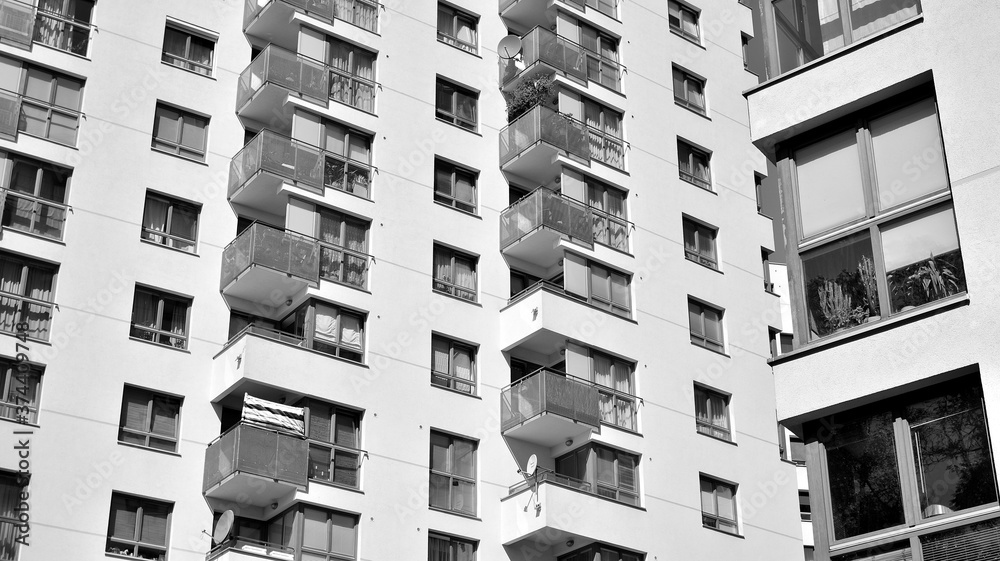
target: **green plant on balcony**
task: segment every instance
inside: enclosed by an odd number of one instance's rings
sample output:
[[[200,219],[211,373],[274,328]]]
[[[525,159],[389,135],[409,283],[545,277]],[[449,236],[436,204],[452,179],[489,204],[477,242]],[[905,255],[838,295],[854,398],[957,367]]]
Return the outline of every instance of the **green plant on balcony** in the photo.
[[[518,84],[512,91],[503,93],[507,106],[507,114],[509,124],[538,104],[548,105],[555,99],[556,91],[553,79],[547,75],[526,80]]]
[[[931,254],[929,258],[891,272],[888,276],[891,289],[894,311],[922,305],[966,290],[960,252],[955,251],[938,256]]]
[[[858,271],[860,278],[861,287],[863,291],[863,302],[867,310],[869,317],[878,317],[880,313],[878,294],[877,275],[873,261],[866,255],[861,257],[861,260],[858,265]]]
[[[819,285],[816,290],[827,333],[842,330],[863,323],[868,316],[867,306],[855,306],[850,292],[839,282],[831,280],[823,280]]]

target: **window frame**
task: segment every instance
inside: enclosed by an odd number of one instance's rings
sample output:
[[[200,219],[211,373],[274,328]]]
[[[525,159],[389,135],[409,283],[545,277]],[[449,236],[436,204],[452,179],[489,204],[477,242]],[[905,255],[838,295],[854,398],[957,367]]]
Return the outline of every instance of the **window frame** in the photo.
[[[320,278],[329,281],[364,290],[368,285],[368,274],[370,266],[370,256],[367,252],[369,247],[371,222],[335,209],[316,205],[314,236],[320,245]],[[364,229],[364,249],[360,251],[346,247],[348,227],[352,227]],[[339,223],[339,235],[342,245],[324,240],[322,226],[324,217],[328,219]],[[348,258],[364,260],[364,269],[362,273],[360,283],[353,283],[346,280],[349,276]],[[333,275],[329,273],[334,268],[332,258],[324,269],[324,257],[329,252],[335,254],[340,253],[341,258],[336,268],[339,274]]]
[[[682,219],[683,239],[685,258],[690,261],[717,271],[721,271],[718,255],[718,229],[705,223],[683,214]],[[710,240],[710,248],[704,251],[700,246],[703,233]],[[696,246],[690,250],[687,243],[689,231],[692,235]]]
[[[42,386],[45,367],[36,363],[23,362],[19,363],[13,359],[0,356],[0,413],[0,418],[31,425],[38,425],[38,414],[40,406]],[[33,399],[29,400],[19,397],[25,393],[20,390],[29,386],[29,378],[34,383]],[[14,393],[13,399],[8,398]]]
[[[81,112],[86,84],[86,80],[45,67],[32,64],[22,60],[6,56],[0,57],[12,61],[11,67],[20,66],[16,91],[20,96],[21,102],[21,115],[17,128],[18,132],[67,146],[75,147],[78,142]],[[29,86],[29,77],[30,73],[40,73],[49,75],[48,86],[48,99],[41,99],[28,96],[26,92]],[[63,118],[70,120],[75,124],[71,141],[65,142],[52,136],[53,115],[58,115]],[[77,96],[79,104],[76,108],[56,104],[55,100],[58,95],[60,82],[78,85]],[[39,119],[38,115],[32,116],[32,121],[42,121],[44,130],[40,133],[28,131],[28,121],[24,109],[26,105],[34,109],[45,113],[44,119]]]
[[[600,404],[602,406],[606,398],[610,400],[613,419],[604,419],[603,407],[599,406],[600,422],[610,427],[633,432],[638,432],[638,404],[639,398],[634,394],[624,392],[613,387],[597,383],[596,358],[601,357],[609,361],[611,368],[610,373],[611,381],[614,382],[619,368],[627,369],[628,375],[628,384],[631,391],[635,391],[635,363],[595,349],[590,348],[588,357],[590,367],[589,380],[597,386]],[[619,402],[631,403],[629,407],[631,414],[627,423],[618,418]]]
[[[478,184],[479,172],[440,158],[435,158],[434,173],[434,198],[435,202],[445,205],[470,214],[477,215],[478,203]],[[472,203],[459,200],[457,190],[458,180],[461,175],[471,186],[473,198]],[[445,172],[449,173],[450,179],[448,185],[448,193],[441,189],[442,185],[440,180]]]
[[[435,112],[437,120],[454,125],[474,133],[478,132],[479,118],[479,110],[478,106],[479,92],[468,88],[438,75],[436,80],[435,105]],[[462,99],[460,95],[471,101],[473,120],[469,120],[459,115],[459,105]],[[441,97],[443,89],[449,90],[447,104],[451,107],[447,109],[443,107],[445,99]]]
[[[0,535],[11,540],[7,544],[0,540],[0,550],[13,552],[9,559],[15,560],[19,558],[19,542],[17,538],[22,535],[18,529],[26,523],[18,517],[19,513],[16,509],[20,500],[20,494],[24,492],[31,477],[26,479],[23,474],[7,471],[0,471],[0,497],[9,497],[12,504],[8,505],[0,504],[0,512],[10,512],[12,516],[0,516]],[[26,546],[30,545],[24,542]]]
[[[673,0],[668,0],[668,25],[670,30],[684,38],[697,44],[701,45],[700,24],[700,11],[686,4]],[[684,30],[683,21],[685,14],[691,16],[694,22],[696,33],[692,34]],[[676,18],[671,12],[677,12]],[[674,23],[674,19],[677,19],[677,24]]]
[[[679,92],[675,86],[673,93],[675,103],[696,113],[707,116],[707,110],[708,100],[706,90],[706,80],[676,65],[672,65],[672,72],[673,84],[680,83],[683,91]],[[691,99],[692,95],[689,85],[695,83],[700,90],[702,101],[700,105]]]
[[[467,516],[476,516],[478,512],[478,445],[479,441],[437,430],[431,429],[429,443],[430,458],[429,463],[429,476],[432,480],[435,476],[446,478],[448,483],[444,486],[448,489],[448,507],[432,504],[434,497],[434,483],[429,483],[431,491],[429,493],[428,504],[431,509],[441,510]],[[472,447],[472,477],[464,476],[455,472],[454,461],[454,451],[456,442],[462,442]],[[455,502],[452,492],[453,487],[457,487],[460,482],[471,485],[473,504],[471,510],[466,508],[453,506]],[[448,442],[446,465],[443,469],[434,466],[433,449],[435,436]]]
[[[312,556],[323,556],[328,561],[349,561],[358,559],[358,531],[360,524],[360,515],[313,504],[299,503],[290,507],[279,514],[263,522],[262,533],[272,544],[271,538],[276,537],[280,540],[277,545],[289,547],[292,542],[297,542],[295,554],[308,553]],[[326,515],[325,523],[326,527],[327,551],[320,551],[311,547],[305,547],[305,517],[306,509],[320,511]],[[350,556],[332,551],[333,524],[332,515],[353,519],[353,552]],[[298,528],[293,520],[297,518],[301,521]],[[271,536],[275,528],[280,535]]]
[[[712,180],[711,160],[712,156],[711,152],[703,149],[685,140],[678,138],[677,141],[679,178],[684,181],[710,192],[714,192]],[[707,178],[703,178],[699,177],[694,173],[699,163],[699,158],[704,161],[703,166],[707,174]]]
[[[689,328],[692,344],[718,353],[725,354],[725,337],[724,322],[725,310],[689,296],[688,301]],[[707,323],[706,311],[711,311],[717,316],[718,328],[720,335],[720,339],[716,340],[709,338],[706,327]],[[701,319],[701,334],[695,333],[695,326],[690,323],[691,317],[696,311],[694,308],[698,308],[697,312]]]
[[[699,492],[701,492],[701,486],[707,483],[712,485],[712,491],[714,512],[706,512],[702,502],[702,521],[703,527],[734,535],[740,536],[738,499],[739,485],[702,473],[699,477]],[[719,514],[719,490],[722,486],[731,492],[733,518],[729,519]]]
[[[218,35],[214,36],[201,32],[174,20],[168,19],[165,24],[163,44],[161,50],[161,63],[181,69],[192,73],[212,78],[216,61],[215,48],[218,41]],[[180,54],[167,52],[167,38],[170,31],[184,36],[184,52]],[[196,41],[200,43],[202,47],[209,46],[209,60],[207,64],[195,61],[191,56],[192,46]],[[168,62],[168,58],[173,59]]]
[[[458,8],[449,4],[438,2],[438,19],[437,40],[440,42],[470,53],[474,55],[478,55],[478,46],[479,34],[478,30],[479,16]],[[458,39],[459,21],[464,21],[468,23],[473,35],[473,42],[469,43]],[[451,21],[451,30],[442,30],[440,27],[444,15],[450,15]]]
[[[428,561],[459,561],[459,560],[452,549],[451,545],[467,546],[472,548],[471,556],[463,558],[475,561],[478,550],[478,541],[447,534],[430,530],[428,533]],[[443,560],[437,559],[433,556],[432,541],[437,540],[445,543],[448,553],[447,558]]]
[[[6,331],[0,323],[0,333],[20,335],[16,328],[17,324],[27,322],[27,317],[30,313],[30,306],[42,307],[48,310],[44,326],[44,337],[33,336],[24,331],[26,338],[39,341],[47,341],[52,328],[52,318],[55,305],[54,295],[58,278],[59,266],[0,250],[0,270],[5,262],[9,262],[20,265],[21,271],[19,286],[21,294],[13,292],[0,291],[0,295],[3,299],[15,301],[18,309],[13,323],[14,331]],[[33,274],[51,274],[51,279],[47,290],[50,300],[44,300],[33,298],[24,294],[28,289],[28,279]]]
[[[93,11],[96,6],[96,0],[65,0],[58,11],[51,11],[38,8],[35,23],[32,41],[47,46],[83,57],[87,56],[89,50]],[[55,43],[44,40],[40,37],[40,22],[44,17],[55,21],[57,29],[53,36]],[[81,20],[76,18],[77,12],[75,8],[80,1],[89,3],[90,9],[88,14],[91,19]],[[78,44],[74,41],[73,32],[81,30],[78,28],[85,28],[85,38],[82,44],[82,53]]]
[[[366,349],[367,313],[332,302],[311,298],[276,322],[278,326],[278,331],[299,337],[306,343],[305,348],[330,356],[356,363],[364,364],[365,353]],[[338,330],[336,342],[324,339],[317,340],[315,335],[316,329],[316,310],[319,305],[331,308],[335,314],[336,318],[335,322]],[[354,317],[358,321],[360,345],[356,347],[352,344],[342,342],[343,330],[343,323],[342,318],[345,314]],[[335,352],[316,348],[317,342],[325,349],[333,349]]]
[[[733,434],[730,402],[731,394],[719,391],[700,384],[694,383],[694,390],[696,431],[697,433],[728,442],[733,442]],[[725,419],[727,426],[722,426],[712,422],[716,412],[714,406],[713,398],[719,399],[722,403],[722,415]],[[707,420],[703,420],[699,417],[697,403],[704,401],[708,403]]]
[[[628,192],[619,188],[585,175],[583,179],[587,206],[596,214],[593,225],[594,233],[594,242],[621,251],[628,253],[631,234],[632,225],[628,218]],[[611,203],[615,198],[620,201],[622,213],[620,217],[606,210],[612,207]],[[615,243],[612,227],[613,223],[624,232],[624,236]],[[599,200],[601,206],[597,207],[594,203]]]
[[[639,473],[640,455],[629,452],[598,443],[591,442],[555,458],[556,474],[571,478],[586,484],[582,487],[572,487],[582,491],[631,506],[640,507],[642,494]],[[600,459],[600,452],[605,452],[613,455],[613,463],[614,483],[601,482],[598,478],[598,463]],[[633,484],[631,489],[622,489],[620,469],[630,469],[620,464],[619,456],[630,458]],[[559,470],[571,465],[573,473],[565,473],[565,469]],[[586,473],[580,473],[581,466],[585,469]],[[581,454],[586,454],[587,458],[581,458]],[[632,499],[627,501],[622,495]],[[603,489],[604,493],[599,492]]]
[[[556,561],[590,561],[599,560],[642,561],[646,558],[644,554],[634,552],[600,542],[595,541],[576,550],[558,556]]]
[[[451,296],[469,302],[478,303],[478,267],[479,257],[451,247],[435,242],[433,246],[432,273],[432,288],[434,292]],[[452,279],[457,278],[456,259],[464,259],[470,262],[474,285],[471,289],[454,283]],[[443,256],[447,255],[450,260],[450,275],[449,279],[437,278],[438,273],[436,263],[439,254]]]
[[[333,189],[371,200],[373,174],[376,170],[372,163],[375,136],[338,121],[323,118],[309,124],[318,124],[318,132],[320,136],[313,144],[323,150],[323,187]],[[367,160],[356,160],[351,155],[355,140],[361,140]],[[340,152],[334,150],[329,144],[330,138],[334,138],[342,144],[343,148]],[[339,165],[340,169],[340,180],[336,182],[332,180]],[[356,179],[361,177],[365,178],[361,183]],[[296,115],[306,114],[296,110]],[[293,138],[300,141],[307,142],[297,138]]]
[[[199,233],[201,224],[200,216],[201,206],[195,203],[191,203],[168,195],[153,191],[147,190],[145,202],[153,199],[168,205],[166,219],[163,231],[157,231],[146,227],[147,218],[145,203],[141,226],[140,239],[149,243],[166,247],[187,253],[197,254]],[[187,239],[182,236],[170,233],[173,222],[174,209],[187,211],[195,216],[194,233],[194,239]],[[175,247],[176,242],[189,244],[189,250],[182,247]],[[155,241],[154,237],[160,237],[163,241]]]
[[[307,410],[306,417],[306,435],[309,445],[309,460],[308,477],[311,480],[352,489],[361,489],[361,470],[362,458],[365,453],[360,447],[361,443],[363,411],[306,397],[298,406],[304,406]],[[314,408],[320,406],[329,408],[330,441],[313,434],[313,424]],[[354,484],[337,480],[337,465],[338,455],[354,457],[353,476],[355,480]],[[353,436],[355,447],[340,441],[337,422],[341,416],[347,418],[353,425]],[[314,449],[327,451],[329,460],[326,471],[328,474],[325,478],[318,475],[324,471],[317,468],[318,462],[314,462],[312,454]]]
[[[109,526],[106,538],[105,552],[113,554],[139,558],[139,548],[146,548],[143,554],[148,553],[150,549],[166,557],[169,549],[173,508],[174,504],[170,502],[113,491],[111,498],[111,511],[109,515]],[[165,543],[161,545],[142,541],[141,539],[144,510],[154,506],[166,510],[166,520]],[[135,512],[135,527],[132,540],[113,537],[115,505],[123,502],[127,511],[130,501],[134,501],[137,505]],[[121,551],[112,551],[112,543],[127,544],[125,551],[131,551],[131,553],[125,553]]]
[[[477,356],[479,346],[436,333],[432,333],[431,342],[431,385],[468,395],[476,395],[478,387]],[[455,374],[455,359],[459,351],[467,352],[470,362],[470,379],[461,378]],[[447,372],[435,369],[435,354],[436,344],[443,344],[447,345],[449,355]],[[468,390],[459,389],[462,385],[469,386]]]
[[[183,407],[183,397],[126,384],[123,389],[121,411],[118,432],[118,443],[126,445],[140,447],[163,452],[177,453],[180,442],[181,418]],[[127,427],[128,397],[134,397],[137,402],[146,396],[147,404],[145,422],[146,427],[142,430]],[[153,432],[153,426],[156,418],[153,414],[162,406],[169,414],[171,406],[177,408],[173,413],[175,431],[173,437]],[[173,444],[172,449],[154,447],[150,445],[151,439]],[[142,444],[123,440],[125,434],[141,437],[146,441]]]
[[[584,68],[588,81],[608,88],[616,92],[622,92],[622,66],[620,62],[620,46],[621,38],[609,34],[601,29],[582,20],[576,20],[579,31],[579,45],[582,49],[582,54],[586,59],[586,64]],[[596,41],[599,50],[595,51],[587,46],[589,41],[584,32],[591,34]],[[612,53],[614,56],[607,56],[605,52]]]
[[[190,334],[190,320],[193,298],[172,293],[144,285],[136,284],[133,297],[132,315],[130,322],[130,338],[134,340],[143,341],[162,346],[187,351]],[[154,326],[148,327],[137,325],[135,320],[137,297],[140,293],[150,296],[156,309]],[[174,306],[181,305],[185,306],[183,333],[168,332],[162,329],[164,322],[164,313],[168,300]],[[147,338],[142,335],[137,335],[137,331],[150,333],[153,338]],[[168,342],[162,342],[163,337],[167,338]],[[160,337],[160,341],[154,340]],[[178,341],[169,341],[174,339]]]
[[[157,101],[154,112],[154,121],[151,135],[152,139],[151,144],[152,150],[180,157],[188,160],[205,163],[208,153],[209,131],[211,118],[161,101]],[[177,114],[176,126],[178,138],[170,139],[158,136],[159,126],[162,111],[169,111]],[[189,119],[194,127],[198,127],[198,120],[203,122],[202,129],[203,142],[201,148],[188,147],[183,145],[184,131]]]
[[[64,235],[69,194],[73,170],[55,165],[16,153],[0,151],[0,168],[2,175],[2,182],[0,188],[5,196],[0,201],[3,218],[2,223],[3,227],[16,231],[61,241]],[[30,193],[13,188],[14,174],[19,164],[36,168],[33,188]],[[42,192],[45,187],[45,177],[48,173],[52,175],[53,187],[62,190],[63,195],[61,200],[45,197]],[[61,212],[62,218],[58,228],[58,235],[50,235],[40,229],[39,224],[53,217],[57,217]],[[27,229],[18,226],[14,216],[20,215],[19,211],[27,211],[30,215]],[[55,211],[46,217],[41,209],[46,207]],[[28,206],[17,205],[18,200],[27,201]]]

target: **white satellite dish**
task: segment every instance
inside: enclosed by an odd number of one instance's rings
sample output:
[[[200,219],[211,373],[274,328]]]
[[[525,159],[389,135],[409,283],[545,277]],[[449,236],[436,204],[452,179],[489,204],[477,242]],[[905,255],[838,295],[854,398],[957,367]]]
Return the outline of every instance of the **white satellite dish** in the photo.
[[[213,534],[213,539],[217,544],[225,541],[228,537],[234,521],[234,512],[231,510],[226,510],[221,516],[215,527]]]
[[[513,59],[521,52],[522,44],[520,37],[512,34],[507,36],[500,40],[497,49],[498,54],[501,58],[508,59]]]
[[[528,459],[526,468],[524,472],[528,478],[534,475],[537,468],[537,458],[535,454],[532,454]]]

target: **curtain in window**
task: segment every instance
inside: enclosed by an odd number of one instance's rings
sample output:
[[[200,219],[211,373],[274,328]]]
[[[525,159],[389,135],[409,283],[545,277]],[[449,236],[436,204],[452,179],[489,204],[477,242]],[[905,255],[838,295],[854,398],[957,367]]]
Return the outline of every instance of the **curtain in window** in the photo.
[[[473,294],[467,294],[466,297],[471,297],[475,294],[476,283],[474,267],[470,260],[455,256],[455,279],[454,283],[458,286],[469,290]]]
[[[148,413],[149,407],[149,400],[148,396],[136,391],[128,390],[123,399],[124,403],[121,422],[121,426],[132,431],[136,431],[140,433],[146,433],[149,429]],[[119,433],[119,439],[125,442],[142,445],[146,445],[146,439],[144,435],[122,430]]]
[[[475,98],[462,92],[455,92],[456,100],[455,114],[461,119],[470,123],[477,123],[477,103]]]
[[[434,256],[434,279],[449,283],[453,282],[451,266],[451,256],[447,252],[441,251],[435,251]]]
[[[303,525],[303,533],[302,548],[316,550],[323,552],[329,551],[329,532],[327,526],[327,522],[328,514],[321,510],[312,508],[304,508]],[[313,557],[305,553],[304,557],[309,558]]]
[[[338,513],[329,513],[331,531],[330,534],[330,552],[351,558],[355,557],[356,543],[356,521],[355,517]]]
[[[342,314],[341,319],[341,344],[360,348],[362,345],[362,330],[360,318],[347,314]]]
[[[22,534],[17,530],[18,523],[12,521],[18,519],[17,514],[14,509],[19,502],[20,487],[16,485],[14,476],[6,476],[0,477],[0,559],[9,560],[16,559],[17,551],[17,543],[14,539]]]
[[[157,448],[165,448],[170,450],[174,449],[175,445],[173,441],[177,433],[177,423],[178,403],[173,399],[154,395],[152,407],[152,419],[150,431],[153,434],[166,437],[172,440],[167,440],[151,439],[150,446]]]
[[[176,29],[169,27],[165,29],[163,48],[164,55],[172,55],[181,58],[186,58],[186,48],[188,35]],[[166,62],[173,62],[173,57],[164,57]]]
[[[319,240],[339,246],[342,246],[341,235],[341,230],[342,220],[339,216],[322,212],[319,215],[320,223],[319,230]]]
[[[17,405],[37,406],[37,391],[40,377],[36,371],[19,374],[21,379],[14,378],[15,370],[11,368],[7,371],[5,383],[8,388],[4,401],[12,405],[0,407],[3,416],[9,418],[15,418]],[[31,410],[28,414],[28,422],[36,422],[36,412]],[[0,517],[4,516],[0,511]]]
[[[454,348],[454,375],[460,379],[473,381],[473,366],[472,355],[469,349],[461,348]],[[456,389],[467,392],[471,392],[472,388],[472,384],[456,383]]]
[[[614,305],[628,310],[630,307],[629,297],[628,280],[625,276],[614,273],[611,273],[611,300]]]
[[[700,422],[708,424],[711,424],[712,420],[711,413],[711,398],[707,393],[696,390],[695,395],[696,419]]]
[[[709,399],[711,403],[710,407],[711,413],[711,425],[728,430],[729,428],[729,421],[726,409],[725,399],[719,395],[711,395]]]
[[[51,301],[51,290],[53,274],[49,271],[41,270],[29,266],[27,279],[26,296],[31,298],[47,302]],[[26,304],[27,309],[23,319],[28,325],[28,332],[38,339],[48,339],[49,325],[51,314],[51,307],[34,304]]]
[[[450,344],[446,341],[442,339],[434,339],[432,342],[432,371],[450,375]]]
[[[143,504],[142,525],[140,536],[140,541],[161,546],[166,546],[166,541],[168,514],[168,508],[163,505],[147,503]]]
[[[449,556],[449,542],[445,540],[434,537],[429,538],[429,561],[452,561]]]
[[[22,290],[21,281],[23,266],[19,263],[0,259],[0,291],[20,295]],[[0,329],[7,332],[14,332],[20,309],[20,300],[2,297],[0,301]]]
[[[358,444],[357,439],[357,426],[356,419],[350,414],[341,411],[336,413],[336,427],[335,442],[340,445],[349,447],[356,448]]]
[[[476,30],[473,22],[461,17],[457,17],[457,23],[456,36],[458,40],[467,44],[474,45],[476,44]]]
[[[474,179],[460,172],[456,172],[455,177],[455,196],[459,201],[471,205],[475,205],[475,186]]]
[[[170,234],[189,240],[194,240],[196,236],[197,218],[197,214],[188,208],[177,206],[175,205],[173,210],[170,228]],[[179,244],[186,246],[191,245],[185,243],[174,241],[175,247]]]
[[[330,66],[345,73],[350,74],[352,73],[350,62],[352,49],[349,45],[343,42],[334,40],[330,42]],[[351,103],[351,80],[341,74],[334,72],[331,77],[330,88],[330,97],[345,103]]]
[[[166,229],[167,215],[169,207],[169,203],[158,199],[151,198],[147,198],[145,204],[143,220],[143,228],[158,232],[164,232]],[[147,233],[144,237],[157,243],[163,243],[164,239],[162,236]]]
[[[331,420],[332,412],[330,407],[324,404],[316,403],[310,403],[309,408],[309,438],[320,440],[326,442],[332,442],[331,437]]]
[[[338,315],[336,310],[328,306],[318,304],[315,308],[315,337],[319,339],[336,343],[338,340]]]
[[[49,46],[59,46],[61,43],[60,38],[62,34],[62,23],[58,20],[52,17],[37,17],[35,23],[35,40],[39,41]],[[41,11],[59,14],[63,13],[63,0],[39,0],[37,8]]]

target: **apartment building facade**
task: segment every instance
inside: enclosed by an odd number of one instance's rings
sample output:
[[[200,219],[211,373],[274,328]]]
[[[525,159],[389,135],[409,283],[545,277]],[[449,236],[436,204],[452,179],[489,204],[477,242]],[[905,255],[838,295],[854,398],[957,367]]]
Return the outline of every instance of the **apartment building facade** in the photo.
[[[991,333],[997,303],[994,213],[998,158],[988,147],[996,143],[999,114],[992,99],[998,76],[987,68],[999,51],[991,38],[1000,22],[1000,9],[985,3],[935,1],[793,2],[761,1],[768,58],[768,80],[747,92],[753,141],[777,166],[784,213],[795,342],[793,351],[773,360],[779,421],[793,430],[804,443],[817,560],[938,560],[995,559],[1000,549],[996,466],[991,446],[997,439],[997,368]]]
[[[731,1],[620,3],[592,0],[463,0],[413,3],[358,0],[219,0],[207,1],[43,0],[0,3],[0,150],[4,154],[0,358],[5,370],[0,463],[0,559],[122,558],[185,560],[425,558],[437,560],[513,559],[801,558],[794,464],[780,460],[768,346],[780,305],[765,280],[772,224],[757,212],[755,188],[766,162],[749,142],[743,90],[757,82],[744,68],[751,12]]]

